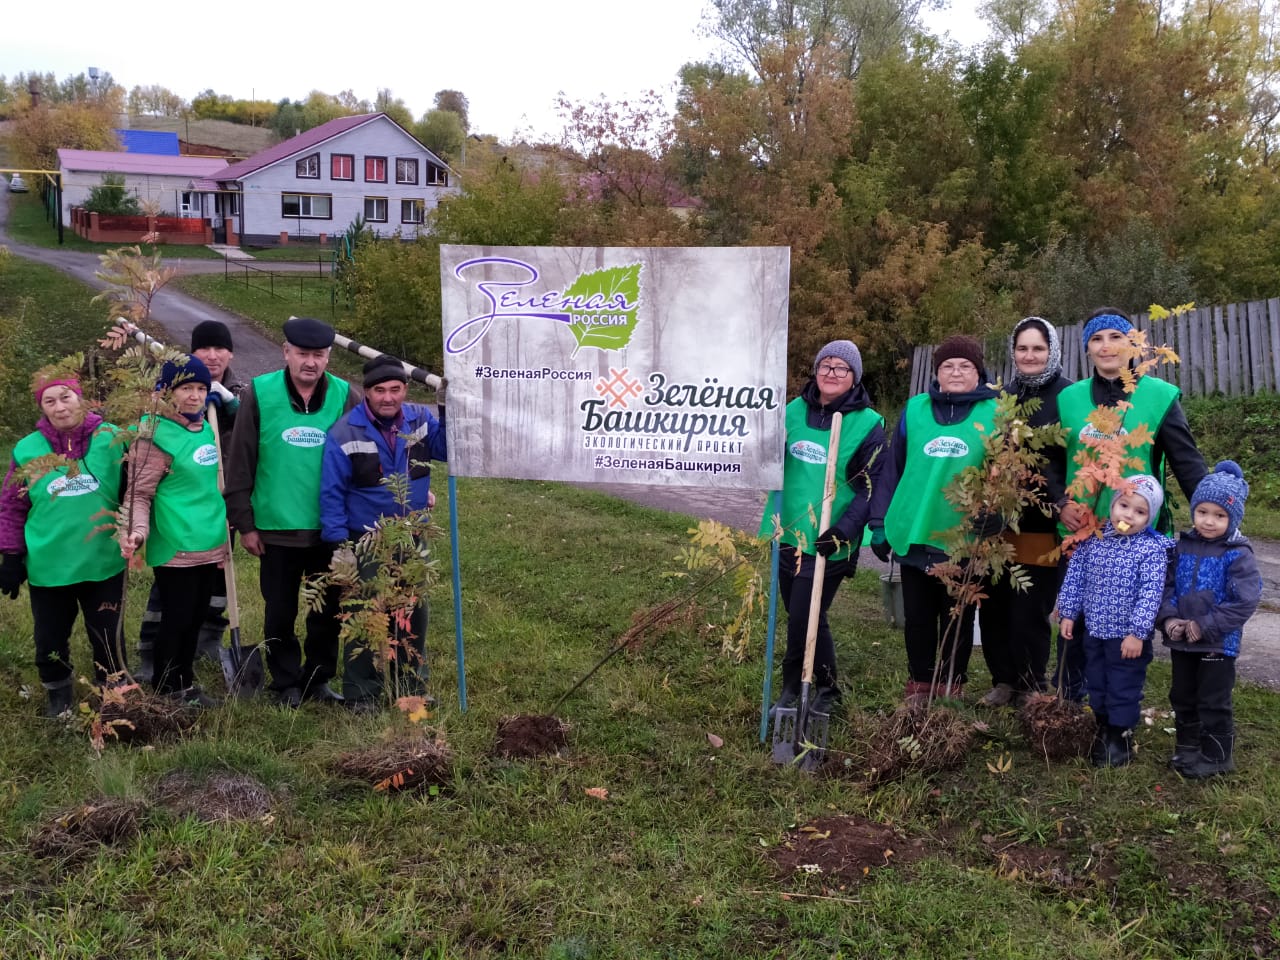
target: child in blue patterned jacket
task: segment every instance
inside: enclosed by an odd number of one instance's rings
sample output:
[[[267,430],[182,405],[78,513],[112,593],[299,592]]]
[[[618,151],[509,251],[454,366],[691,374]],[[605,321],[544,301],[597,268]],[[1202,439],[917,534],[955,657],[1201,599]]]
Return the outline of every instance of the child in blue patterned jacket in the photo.
[[[1125,478],[1126,489],[1113,496],[1109,519],[1101,536],[1083,542],[1072,556],[1057,602],[1060,635],[1067,641],[1083,644],[1086,688],[1098,729],[1089,756],[1094,766],[1123,766],[1132,760],[1132,731],[1138,720],[1147,667],[1152,658],[1152,633],[1162,598],[1172,541],[1152,529],[1164,500],[1161,484],[1149,474]],[[1082,612],[1084,622],[1076,629]]]
[[[1187,778],[1201,779],[1233,770],[1234,735],[1232,693],[1243,626],[1258,608],[1261,595],[1261,579],[1251,544],[1239,531],[1249,488],[1237,463],[1223,460],[1199,483],[1191,500],[1193,528],[1181,535],[1167,576],[1164,601],[1156,619],[1171,650],[1173,673],[1169,699],[1175,714],[1176,746],[1169,766]]]

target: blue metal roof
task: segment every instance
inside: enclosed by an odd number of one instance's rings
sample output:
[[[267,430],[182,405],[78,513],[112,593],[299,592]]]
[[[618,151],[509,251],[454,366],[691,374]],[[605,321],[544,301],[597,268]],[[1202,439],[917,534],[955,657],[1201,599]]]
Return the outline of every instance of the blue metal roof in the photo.
[[[118,129],[115,131],[125,151],[131,153],[170,156],[180,156],[178,135],[172,132],[144,130]]]

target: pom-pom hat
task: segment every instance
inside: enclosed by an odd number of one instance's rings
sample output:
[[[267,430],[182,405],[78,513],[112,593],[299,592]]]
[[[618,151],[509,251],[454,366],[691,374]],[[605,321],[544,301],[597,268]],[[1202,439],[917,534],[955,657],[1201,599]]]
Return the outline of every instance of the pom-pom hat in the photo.
[[[1211,502],[1222,508],[1229,516],[1228,538],[1236,533],[1243,518],[1245,503],[1249,493],[1249,487],[1238,464],[1230,460],[1224,460],[1216,464],[1213,471],[1205,476],[1198,485],[1191,499],[1192,513],[1200,503]]]

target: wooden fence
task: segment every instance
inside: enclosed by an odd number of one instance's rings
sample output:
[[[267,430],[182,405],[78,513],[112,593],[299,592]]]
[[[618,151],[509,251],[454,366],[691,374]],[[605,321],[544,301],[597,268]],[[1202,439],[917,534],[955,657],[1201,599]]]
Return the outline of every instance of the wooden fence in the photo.
[[[1146,333],[1148,344],[1170,346],[1179,357],[1178,365],[1159,365],[1153,373],[1178,385],[1186,396],[1204,396],[1213,394],[1240,395],[1280,390],[1280,297],[1267,300],[1202,308],[1163,320],[1153,322],[1145,313],[1134,317],[1135,326]],[[1083,323],[1058,327],[1062,345],[1063,374],[1071,380],[1081,380],[1092,374],[1081,341]],[[987,371],[1007,384],[1014,369],[1008,354],[1007,335],[986,341]],[[926,391],[932,376],[932,345],[916,346],[912,359],[911,394]]]

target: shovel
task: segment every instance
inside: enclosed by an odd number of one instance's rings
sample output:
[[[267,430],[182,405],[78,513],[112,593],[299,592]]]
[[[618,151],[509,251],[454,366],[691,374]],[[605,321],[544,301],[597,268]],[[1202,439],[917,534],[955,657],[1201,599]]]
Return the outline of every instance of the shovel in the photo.
[[[220,648],[221,666],[228,693],[237,697],[249,697],[261,690],[263,679],[263,672],[260,649],[255,646],[245,656],[241,643],[238,609],[238,599],[231,532],[228,528],[227,553],[224,570],[230,641],[230,648]],[[208,415],[218,453],[218,485],[220,492],[224,487],[224,465],[216,405],[209,405]]]
[[[773,762],[780,764],[794,763],[807,772],[816,769],[824,759],[829,729],[830,714],[812,710],[810,698],[826,558],[819,551],[815,558],[813,583],[808,614],[800,699],[797,707],[775,708],[772,754]],[[833,418],[829,443],[818,532],[828,529],[835,491],[835,472],[840,439],[842,415],[838,411]]]

